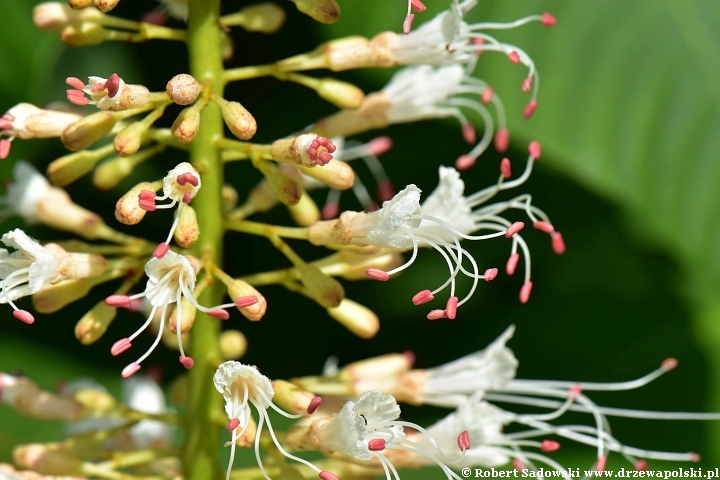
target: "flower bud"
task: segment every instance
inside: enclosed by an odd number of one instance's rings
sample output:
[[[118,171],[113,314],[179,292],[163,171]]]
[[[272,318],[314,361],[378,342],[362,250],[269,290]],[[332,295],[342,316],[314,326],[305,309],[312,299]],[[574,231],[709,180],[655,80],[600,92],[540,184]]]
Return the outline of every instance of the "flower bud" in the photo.
[[[57,188],[50,188],[41,199],[38,200],[35,206],[34,216],[39,222],[58,230],[72,232],[89,239],[93,239],[97,238],[97,233],[99,229],[104,227],[105,225],[101,217],[96,214],[85,209],[72,202],[69,196],[64,190]]]
[[[181,333],[186,333],[190,331],[195,321],[197,310],[195,306],[183,296],[181,301],[182,311],[182,317],[180,322],[181,326]],[[177,333],[177,325],[178,321],[177,316],[178,310],[176,305],[173,309],[168,321],[167,328],[171,333]]]
[[[357,380],[364,380],[373,378],[392,377],[409,371],[413,365],[413,356],[402,354],[387,354],[376,357],[374,357],[349,364],[342,369],[340,373],[341,378],[348,381]]]
[[[335,23],[338,19],[340,14],[340,8],[335,0],[292,0],[296,5],[297,9],[320,23],[329,24]]]
[[[311,168],[300,166],[302,173],[314,178],[331,188],[339,190],[346,190],[352,187],[355,177],[354,171],[347,163],[333,159],[321,168]]]
[[[238,102],[226,102],[222,107],[222,114],[226,124],[234,135],[241,140],[249,140],[254,136],[257,130],[257,126],[256,121],[250,112]]]
[[[25,416],[38,419],[74,421],[80,419],[83,415],[83,408],[75,401],[66,397],[58,396],[42,390],[36,383],[27,377],[16,377],[0,372],[0,385],[2,385],[2,395],[0,399],[3,403],[10,405],[17,412]]]
[[[314,394],[304,390],[297,386],[289,382],[282,380],[274,380],[272,383],[274,393],[273,400],[279,407],[292,414],[298,414],[307,410],[311,401],[315,398]]]
[[[120,97],[108,107],[108,110],[113,111],[120,111],[145,107],[150,103],[150,93],[146,86],[140,85],[125,84],[121,78],[120,80],[122,87],[120,90]]]
[[[67,126],[83,117],[79,114],[38,108],[30,103],[20,103],[11,108],[5,115],[14,119],[10,121],[11,127],[8,131],[6,126],[4,132],[21,139],[50,138],[59,137]]]
[[[174,138],[183,143],[190,143],[199,132],[201,115],[198,109],[190,107],[182,110],[175,120],[171,128],[171,132]]]
[[[75,9],[80,10],[85,9],[91,6],[92,4],[92,0],[67,0],[68,5],[72,8]],[[94,11],[99,14],[100,13],[93,9],[88,9]]]
[[[247,340],[242,332],[235,330],[225,330],[220,334],[219,343],[221,354],[224,359],[231,360],[236,360],[242,357],[246,353],[247,347]]]
[[[244,8],[235,14],[226,15],[221,19],[224,25],[232,26],[235,25],[240,26],[247,31],[264,33],[268,34],[276,32],[283,24],[286,16],[284,10],[275,4],[267,2],[249,6]]]
[[[78,476],[83,475],[83,464],[80,459],[67,453],[59,451],[52,451],[46,445],[40,444],[29,444],[16,446],[12,454],[14,463],[18,468],[31,470],[43,475],[57,475],[61,476],[74,475]]]
[[[75,337],[84,345],[89,345],[94,343],[101,338],[110,324],[115,318],[117,314],[117,308],[108,306],[103,299],[98,303],[79,320],[75,327]]]
[[[220,49],[221,57],[223,61],[228,61],[233,58],[234,52],[234,43],[232,37],[225,32],[221,30],[220,33]]]
[[[93,5],[101,12],[106,13],[112,10],[116,7],[120,0],[92,0]]]
[[[63,43],[73,46],[87,46],[99,44],[110,38],[110,31],[102,27],[99,23],[84,21],[78,24],[72,24],[65,27],[60,34],[60,38]]]
[[[247,296],[256,296],[258,300],[255,304],[247,307],[239,308],[240,312],[250,321],[259,321],[265,314],[267,307],[267,302],[264,296],[255,288],[243,280],[235,280],[230,283],[227,286],[228,295],[233,301],[239,298]]]
[[[117,403],[112,395],[106,392],[93,388],[83,388],[73,394],[72,398],[83,407],[87,410],[93,411],[94,414],[108,412],[115,407]]]
[[[66,280],[59,283],[47,286],[32,295],[32,302],[35,309],[38,313],[43,313],[47,314],[56,312],[70,304],[85,297],[93,287],[105,280],[102,276],[101,277],[86,278]]]
[[[254,212],[267,212],[280,202],[277,197],[273,192],[268,183],[267,180],[263,180],[255,187],[251,190],[245,205]]]
[[[320,220],[320,211],[312,198],[305,192],[304,192],[301,197],[299,202],[295,205],[288,206],[288,209],[295,223],[300,226],[307,227]]]
[[[51,183],[58,186],[65,186],[73,182],[93,170],[99,161],[109,153],[109,149],[105,147],[93,151],[85,150],[63,156],[51,162],[46,171],[46,175]]]
[[[138,152],[147,134],[149,127],[143,122],[134,122],[119,132],[115,137],[113,142],[113,146],[116,152],[122,157],[128,157]]]
[[[329,77],[320,80],[317,92],[320,97],[332,103],[339,108],[344,109],[354,109],[360,107],[365,97],[364,91],[352,84]]]
[[[153,191],[153,187],[151,183],[147,182],[142,182],[131,189],[117,201],[115,209],[115,218],[120,222],[127,225],[134,225],[139,223],[144,217],[147,211],[139,207],[139,193],[144,190]]]
[[[200,232],[195,211],[190,205],[184,205],[182,209],[177,227],[174,233],[174,238],[178,245],[183,248],[188,248],[194,244],[199,238]]]
[[[77,23],[90,20],[99,20],[102,16],[96,9],[90,9],[78,11],[72,9],[77,8],[85,9],[84,6],[77,7],[73,5],[80,0],[69,0],[71,8],[59,2],[46,2],[36,5],[33,10],[33,22],[39,29],[46,30],[59,30],[72,23]],[[86,0],[88,5],[90,4],[90,0]]]
[[[224,184],[221,191],[223,210],[224,213],[227,213],[234,209],[237,205],[239,197],[237,190],[233,186],[229,184]]]
[[[336,308],[328,308],[327,311],[330,316],[336,320],[354,334],[360,338],[367,339],[374,337],[379,329],[379,320],[377,316],[373,311],[362,305],[349,299],[344,298]]]
[[[169,98],[175,103],[179,105],[190,105],[196,100],[200,89],[198,82],[190,75],[186,74],[180,74],[173,77],[166,85],[166,92]]]
[[[325,308],[338,307],[345,296],[344,290],[341,284],[336,280],[322,273],[320,269],[312,265],[306,265],[298,267],[301,283],[305,286],[307,294],[318,303]]]
[[[80,119],[67,126],[62,132],[61,139],[65,147],[72,151],[79,151],[87,148],[106,135],[111,131],[116,122],[114,115],[109,112],[101,111]]]
[[[278,200],[285,205],[294,205],[299,202],[303,192],[301,181],[290,177],[274,167],[263,170],[268,186]],[[319,169],[307,169],[310,170],[321,170]]]

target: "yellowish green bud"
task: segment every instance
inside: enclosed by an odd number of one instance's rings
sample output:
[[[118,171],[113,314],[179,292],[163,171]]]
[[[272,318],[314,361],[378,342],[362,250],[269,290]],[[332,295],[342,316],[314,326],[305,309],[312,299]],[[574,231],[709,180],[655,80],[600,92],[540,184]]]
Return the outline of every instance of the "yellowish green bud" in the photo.
[[[263,171],[266,178],[268,186],[278,200],[285,205],[294,205],[299,202],[303,192],[301,181],[285,174],[275,167],[269,167]],[[320,170],[323,168],[308,168],[308,170]]]
[[[138,165],[160,153],[166,148],[164,145],[159,144],[144,149],[128,157],[124,157],[117,155],[107,159],[96,168],[93,173],[93,185],[100,190],[109,190],[117,186],[134,172]]]
[[[226,124],[234,135],[241,140],[249,140],[254,136],[257,130],[257,126],[256,121],[250,112],[238,102],[226,102],[222,107],[222,114]]]
[[[190,331],[195,322],[197,311],[196,307],[188,300],[183,296],[181,301],[182,311],[182,318],[180,319],[181,333],[186,333]],[[168,330],[173,333],[177,333],[178,315],[177,304],[173,309],[171,314],[168,320],[167,327]]]
[[[15,447],[12,454],[14,464],[19,468],[31,470],[39,474],[64,476],[71,475],[79,476],[83,475],[83,463],[80,459],[65,452],[59,451],[52,451],[46,445],[40,444],[28,444]]]
[[[72,8],[80,10],[81,9],[85,9],[91,6],[92,4],[92,0],[67,0],[68,5]]]
[[[93,170],[93,169],[101,159],[110,153],[108,148],[103,147],[93,151],[85,150],[63,156],[51,162],[47,169],[46,174],[51,183],[58,186],[65,186],[73,182]]]
[[[94,343],[101,338],[110,324],[115,318],[117,314],[117,308],[108,306],[104,300],[99,302],[79,320],[75,327],[75,337],[84,345],[89,345]]]
[[[101,111],[79,119],[67,126],[62,133],[61,138],[63,145],[71,151],[79,151],[87,148],[106,135],[111,131],[116,122],[115,117],[111,112]]]
[[[339,108],[344,109],[354,109],[360,107],[365,97],[364,91],[352,84],[329,77],[320,80],[317,90],[318,95],[322,98],[332,103]]]
[[[290,0],[296,4],[297,9],[320,23],[329,24],[335,23],[338,19],[340,14],[340,8],[335,0]]]
[[[275,394],[273,398],[274,402],[283,409],[293,414],[298,414],[306,411],[315,396],[314,394],[304,390],[297,386],[289,382],[282,380],[276,380],[271,382]]]
[[[116,7],[120,0],[92,0],[93,5],[101,12],[106,13],[112,10]]]
[[[233,186],[229,184],[224,184],[222,188],[222,196],[223,212],[227,213],[234,209],[237,205],[239,197],[237,190]]]
[[[257,297],[258,301],[256,304],[246,307],[240,308],[240,312],[250,321],[259,321],[265,314],[267,307],[267,302],[264,296],[255,288],[243,280],[235,280],[227,285],[228,296],[234,301],[238,298],[253,295]]]
[[[94,412],[95,413],[107,412],[114,408],[117,404],[114,398],[111,394],[92,388],[84,388],[73,394],[72,398],[78,403],[86,409]]]
[[[104,28],[98,23],[90,21],[84,21],[78,24],[72,24],[65,27],[60,34],[60,38],[63,43],[73,46],[86,46],[99,44],[110,38],[110,31]]]
[[[59,30],[72,23],[78,23],[83,21],[98,20],[102,18],[102,14],[95,9],[84,9],[91,4],[91,0],[70,0],[70,6],[64,4],[60,2],[46,2],[36,5],[33,10],[33,21],[36,26],[43,30]],[[76,7],[75,4],[81,3],[85,1],[88,5]],[[79,11],[73,10],[79,8],[83,9]]]
[[[352,187],[355,177],[354,171],[347,163],[333,159],[321,168],[311,168],[300,166],[301,172],[314,178],[331,188],[339,190],[346,190]]]
[[[301,197],[299,202],[295,205],[288,206],[288,209],[295,223],[300,226],[306,227],[320,220],[320,211],[313,199],[305,192],[304,192]]]
[[[183,109],[175,120],[171,128],[171,132],[174,138],[183,143],[190,143],[199,132],[201,115],[198,109],[190,107],[190,108]]]
[[[329,315],[358,337],[365,339],[369,339],[374,337],[379,329],[379,320],[376,314],[368,308],[350,299],[344,298],[337,307],[327,309]]]
[[[344,290],[341,284],[336,280],[324,274],[318,267],[311,265],[305,265],[298,268],[301,283],[304,285],[307,294],[318,303],[325,308],[338,307],[345,296]]]
[[[134,225],[139,223],[144,217],[147,211],[139,207],[139,193],[144,190],[153,191],[153,187],[151,183],[147,182],[142,182],[134,187],[121,197],[116,204],[115,211],[115,218],[120,222],[127,225]]]
[[[35,309],[38,313],[48,314],[57,312],[66,306],[85,297],[93,287],[105,279],[100,280],[97,277],[93,278],[86,278],[66,280],[56,284],[47,286],[32,295],[32,302]]]
[[[222,357],[227,360],[237,360],[245,354],[247,350],[247,340],[242,332],[235,330],[225,330],[220,335],[219,340],[219,344]]]
[[[173,77],[166,85],[166,92],[169,98],[175,103],[179,105],[190,105],[196,100],[200,89],[198,82],[190,75],[186,74],[180,74]]]
[[[221,18],[222,23],[227,26],[240,26],[247,31],[264,33],[268,34],[276,32],[283,24],[286,16],[284,10],[274,3],[261,3],[246,7],[234,14],[227,15]]]
[[[183,248],[189,248],[199,239],[200,231],[195,210],[190,205],[184,205],[181,212],[179,222],[174,234],[174,238],[178,245]]]
[[[113,146],[116,152],[122,157],[128,157],[138,152],[147,134],[149,127],[143,122],[134,122],[125,128],[116,135],[113,142]]]

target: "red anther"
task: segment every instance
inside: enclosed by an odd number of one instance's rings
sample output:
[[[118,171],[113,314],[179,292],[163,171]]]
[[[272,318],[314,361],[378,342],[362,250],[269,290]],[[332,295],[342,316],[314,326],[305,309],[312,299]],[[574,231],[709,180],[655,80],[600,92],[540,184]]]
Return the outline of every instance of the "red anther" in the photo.
[[[156,197],[156,193],[152,191],[147,190],[143,190],[138,194],[139,199],[153,200],[154,201]]]
[[[513,63],[517,64],[520,60],[520,57],[517,51],[511,51],[508,55],[509,60]]]
[[[156,248],[153,253],[153,257],[158,258],[158,259],[163,258],[168,251],[169,251],[169,247],[168,243],[162,242]]]
[[[485,39],[480,37],[476,37],[471,39],[469,43],[474,46],[476,47],[475,52],[476,56],[480,56],[483,52],[482,46],[484,45],[485,41]]]
[[[336,202],[329,202],[324,205],[322,209],[322,218],[325,220],[336,218],[339,212],[339,204]]]
[[[520,257],[518,253],[514,253],[510,255],[506,264],[506,273],[509,275],[513,275],[515,272]]]
[[[436,320],[446,318],[448,318],[447,314],[445,310],[436,309],[431,311],[427,314],[427,319],[430,320]]]
[[[426,6],[419,0],[411,0],[411,7],[414,11],[418,12],[422,12],[426,10]]]
[[[557,22],[555,16],[547,12],[544,12],[541,17],[541,21],[544,26],[551,27],[555,26]]]
[[[373,451],[381,451],[385,449],[386,445],[386,441],[383,439],[373,439],[368,442],[368,450]]]
[[[408,368],[412,368],[414,365],[416,361],[416,356],[414,352],[409,350],[402,352],[402,354],[407,360],[408,364]]]
[[[474,126],[471,122],[467,122],[462,124],[462,134],[465,141],[469,144],[474,144],[476,141],[476,134]]]
[[[96,83],[90,88],[91,92],[95,93],[106,89],[105,83]]]
[[[381,136],[373,139],[368,142],[367,145],[371,153],[376,156],[379,156],[385,153],[391,149],[393,145],[392,139],[387,136]]]
[[[113,73],[107,80],[105,83],[105,87],[107,88],[108,92],[108,96],[111,98],[115,97],[119,90],[120,83],[120,79],[117,74]]]
[[[536,141],[532,141],[528,146],[528,151],[531,157],[532,156],[536,160],[540,158],[541,154],[541,145],[540,143]]]
[[[11,141],[8,139],[0,139],[0,159],[5,159],[8,157],[11,147]]]
[[[498,273],[498,269],[496,268],[489,268],[491,269],[487,269],[484,273],[484,278],[486,282],[492,281],[492,280],[496,278]]]
[[[526,93],[530,92],[531,87],[532,85],[533,77],[531,76],[525,78],[522,83],[521,86],[522,91]]]
[[[533,223],[533,227],[536,229],[549,234],[554,232],[554,228],[553,225],[548,222],[544,221],[537,221]]]
[[[566,250],[564,240],[560,232],[553,232],[551,235],[551,245],[554,252],[558,255],[562,255]]]
[[[183,194],[182,201],[183,203],[188,204],[192,201],[192,196],[190,192],[186,192]]]
[[[198,178],[194,175],[190,173],[187,173],[183,176],[185,177],[185,181],[194,187],[197,187],[199,184]]]
[[[230,316],[229,312],[223,309],[214,309],[207,312],[207,315],[212,317],[221,319],[222,320],[228,320]]]
[[[662,362],[661,367],[664,371],[669,371],[677,367],[678,365],[678,360],[674,358],[667,358]]]
[[[131,341],[127,338],[122,338],[114,343],[110,350],[112,356],[117,356],[129,349],[132,345]]]
[[[333,153],[337,150],[337,146],[331,141],[328,138],[327,140],[326,147],[328,152],[332,154]]]
[[[560,443],[556,441],[546,439],[541,442],[541,451],[546,452],[552,452],[558,450],[560,447]]]
[[[227,430],[232,431],[237,428],[240,424],[240,422],[239,418],[234,418],[227,423],[226,428]]]
[[[186,174],[181,174],[177,176],[176,181],[180,186],[184,186],[187,182]]]
[[[322,166],[326,165],[329,161],[333,159],[332,155],[327,151],[323,151],[319,153],[318,158],[320,165]]]
[[[467,430],[459,434],[457,441],[459,447],[462,452],[466,451],[470,449],[471,447],[468,430],[467,432]]]
[[[690,462],[696,463],[700,462],[701,458],[702,457],[698,454],[694,452],[688,452]]]
[[[30,325],[28,324],[33,324],[35,320],[33,315],[29,312],[25,310],[16,310],[14,311],[13,312],[13,316],[24,323]]]
[[[490,87],[486,87],[483,91],[481,95],[480,99],[483,104],[487,104],[491,102],[494,95],[494,90]]]
[[[515,457],[512,461],[512,464],[515,469],[519,471],[521,471],[525,469],[525,467],[524,463],[520,460],[516,458]]]
[[[67,100],[71,103],[81,106],[87,105],[90,103],[90,99],[81,94],[80,95],[74,94],[69,93],[72,92],[79,92],[76,90],[67,90]]]
[[[524,228],[524,223],[522,222],[515,222],[506,230],[505,235],[506,238],[510,238],[520,231]]]
[[[462,155],[455,161],[455,168],[461,171],[468,170],[476,164],[476,158],[469,155]]]
[[[605,470],[607,461],[607,456],[602,456],[597,459],[597,461],[595,465],[595,470],[599,472],[601,472]]]
[[[140,364],[136,362],[132,362],[123,369],[121,373],[122,378],[126,379],[138,372],[141,368]]]
[[[109,295],[105,300],[106,305],[113,307],[119,307],[126,308],[130,307],[130,299],[128,295]]]
[[[458,301],[458,297],[454,296],[451,296],[446,303],[446,307],[445,311],[447,316],[450,320],[454,320],[456,318]]]
[[[337,476],[330,472],[326,471],[321,471],[318,476],[322,480],[339,480]]]
[[[529,300],[532,289],[533,283],[532,285],[532,281],[526,281],[521,288],[519,296],[521,303],[526,304]]]
[[[523,111],[523,118],[528,119],[532,116],[536,109],[538,104],[536,100],[531,100],[526,106]]]
[[[568,398],[574,402],[576,398],[581,395],[582,391],[582,386],[579,384],[575,384],[569,391],[569,393]]]
[[[501,161],[500,167],[500,171],[503,176],[506,180],[510,178],[512,173],[511,168],[511,163],[509,159],[504,157]]]
[[[366,275],[371,278],[376,280],[383,281],[388,281],[389,279],[389,275],[384,271],[379,269],[373,268],[371,268],[366,270]]]
[[[144,210],[151,212],[156,210],[157,208],[156,204],[154,199],[139,199],[138,204],[139,207]]]
[[[9,120],[4,119],[0,118],[0,130],[12,130],[13,126],[11,121]]]
[[[309,414],[313,414],[317,409],[323,401],[322,397],[318,396],[315,396],[311,401],[307,409],[307,413]]]
[[[180,356],[179,359],[180,363],[187,369],[191,369],[194,365],[194,361],[191,357],[187,356]]]
[[[423,290],[413,296],[412,301],[414,305],[419,305],[430,301],[434,299],[434,295],[432,294],[430,290]]]
[[[403,23],[403,32],[406,36],[410,33],[412,26],[412,25],[414,18],[414,13],[413,15],[412,13],[407,15]]]
[[[644,459],[639,459],[634,465],[634,469],[637,471],[645,471],[648,469],[648,465],[646,460]]]
[[[142,22],[149,23],[155,25],[161,26],[165,25],[168,21],[168,17],[162,12],[158,10],[152,10],[142,15],[141,20]]]
[[[65,81],[66,84],[78,90],[83,90],[85,86],[84,82],[78,78],[76,77],[67,77]]]
[[[378,183],[377,188],[377,195],[380,201],[385,201],[389,200],[395,196],[395,190],[393,184],[388,180],[383,180]]]
[[[500,128],[495,135],[494,140],[494,144],[495,148],[498,152],[503,153],[507,150],[509,143],[509,130],[505,128]]]
[[[258,298],[254,295],[249,295],[247,296],[238,297],[234,302],[238,308],[243,308],[251,306],[258,303]]]

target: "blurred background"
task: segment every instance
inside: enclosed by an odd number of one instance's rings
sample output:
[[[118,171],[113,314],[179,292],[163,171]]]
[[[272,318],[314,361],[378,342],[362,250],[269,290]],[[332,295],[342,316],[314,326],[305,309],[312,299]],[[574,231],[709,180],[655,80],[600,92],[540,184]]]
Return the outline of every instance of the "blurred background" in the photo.
[[[505,103],[511,135],[510,157],[517,172],[524,163],[529,140],[542,142],[543,156],[522,191],[532,193],[535,204],[547,212],[564,237],[568,250],[561,258],[552,253],[547,235],[531,230],[525,236],[532,252],[534,289],[528,305],[519,304],[520,274],[510,278],[503,273],[509,244],[500,240],[466,245],[482,268],[499,267],[500,277],[480,288],[454,321],[426,321],[427,307],[411,304],[412,295],[446,277],[443,258],[426,250],[407,272],[385,284],[368,281],[343,284],[349,297],[373,309],[381,319],[381,331],[369,342],[356,338],[310,301],[274,286],[261,289],[270,304],[264,320],[253,324],[234,314],[227,327],[243,330],[250,344],[243,362],[256,365],[272,379],[317,374],[328,356],[337,355],[341,365],[377,354],[413,350],[419,367],[431,367],[484,347],[512,323],[518,328],[509,345],[520,361],[519,378],[595,381],[631,380],[655,369],[667,356],[679,359],[679,368],[638,391],[592,395],[600,405],[656,410],[720,411],[720,113],[720,3],[709,0],[606,0],[602,2],[483,0],[468,16],[469,21],[509,21],[532,13],[553,12],[559,23],[550,30],[537,23],[496,34],[497,39],[520,46],[533,58],[541,76],[539,107],[530,121],[520,115],[528,99],[519,87],[527,71],[498,54],[482,54],[475,75],[489,82]],[[113,44],[67,49],[53,32],[39,32],[31,23],[32,0],[0,2],[0,112],[24,100],[40,105],[64,98],[64,77],[119,74],[130,83],[142,83],[154,91],[163,90],[169,77],[188,71],[184,46],[159,40],[140,45]],[[0,336],[0,371],[20,370],[50,390],[59,382],[90,375],[117,393],[120,370],[128,360],[109,356],[110,345],[139,326],[140,316],[120,315],[99,343],[84,348],[72,333],[77,320],[116,285],[96,287],[89,297],[53,315],[40,315],[31,327],[15,321],[5,307]],[[402,0],[340,0],[341,20],[325,27],[298,13],[290,2],[278,3],[288,12],[287,22],[277,35],[248,34],[234,29],[235,51],[230,67],[265,63],[310,50],[320,41],[352,34],[371,36],[383,30],[399,30],[407,7]],[[392,137],[395,147],[380,159],[398,190],[412,182],[428,193],[436,186],[438,165],[450,165],[467,150],[456,121],[425,121],[358,136],[365,141],[383,133]],[[336,109],[301,86],[266,78],[231,84],[225,97],[242,102],[255,116],[259,127],[255,142],[268,142],[305,126]],[[720,423],[670,422],[611,419],[614,436],[628,445],[649,449],[701,452],[703,468],[720,465]],[[153,214],[153,220],[135,228],[123,227],[113,219],[114,201],[139,180],[155,180],[186,157],[183,153],[167,152],[140,167],[135,175],[110,192],[98,192],[87,177],[67,188],[75,201],[102,214],[112,227],[160,241],[171,223],[171,212]],[[225,271],[240,275],[288,266],[266,240],[229,233]],[[60,440],[64,425],[22,418],[0,405],[0,462],[9,460],[12,446],[20,442]],[[0,165],[0,177],[9,178],[13,163],[23,157],[42,169],[65,152],[58,140],[14,142],[10,157]],[[483,155],[474,168],[462,174],[469,193],[495,182],[501,157],[491,151]],[[247,163],[230,163],[226,176],[243,198],[260,177]],[[393,71],[367,70],[336,75],[370,92],[380,89]],[[565,443],[555,458],[572,467],[591,467],[594,449]],[[163,348],[150,358],[163,370],[165,384],[183,372],[176,353]],[[427,425],[448,413],[441,409],[403,407],[404,418]],[[135,19],[156,6],[144,0],[123,0],[114,14]],[[416,27],[448,6],[448,0],[426,0],[428,10],[415,16]],[[291,219],[282,207],[256,219],[290,225]],[[68,238],[63,234],[33,225],[27,232],[43,240]],[[324,251],[298,242],[292,244],[307,260],[321,257]],[[358,210],[363,208],[349,193],[343,195],[343,208]],[[225,3],[228,14],[251,2],[232,0]],[[180,108],[170,109],[158,125],[169,126]],[[3,231],[26,226],[17,218],[5,221]],[[358,163],[356,173],[372,187],[369,172]],[[608,468],[631,467],[613,454]],[[317,203],[324,203],[325,192],[314,192]],[[663,462],[650,462],[651,469],[665,469]]]

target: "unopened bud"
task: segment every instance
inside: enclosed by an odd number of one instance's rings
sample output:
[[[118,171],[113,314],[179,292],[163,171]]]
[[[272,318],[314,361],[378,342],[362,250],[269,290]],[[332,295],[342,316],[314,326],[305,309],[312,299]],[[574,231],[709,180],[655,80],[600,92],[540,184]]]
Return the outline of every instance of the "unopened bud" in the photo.
[[[77,11],[59,2],[45,2],[35,6],[33,10],[33,22],[39,29],[46,30],[59,30],[72,23],[78,23],[87,20],[97,20],[102,16],[96,9],[90,9]],[[87,0],[89,5],[91,0]]]
[[[190,107],[182,110],[174,122],[171,128],[171,132],[174,138],[183,143],[190,143],[199,132],[201,115],[198,109]]]
[[[113,142],[113,146],[116,152],[122,157],[128,157],[138,152],[148,132],[148,126],[142,122],[134,122],[123,129],[116,135]]]
[[[222,198],[223,212],[227,213],[234,209],[237,205],[239,197],[237,190],[233,186],[229,184],[224,184],[221,192]]]
[[[220,51],[222,60],[227,61],[233,58],[234,52],[234,43],[232,37],[225,32],[226,31],[220,30]]]
[[[117,308],[108,306],[104,300],[99,302],[78,321],[75,328],[75,337],[84,345],[89,345],[94,343],[101,338],[110,324],[115,318],[117,314]]]
[[[104,223],[98,215],[83,208],[72,202],[69,196],[64,190],[57,188],[51,188],[45,194],[36,204],[35,217],[39,222],[58,230],[72,232],[82,236],[88,239],[92,239],[96,238],[98,229],[103,227]]]
[[[134,225],[139,223],[144,217],[147,211],[139,207],[139,194],[144,190],[153,191],[153,187],[151,183],[147,182],[142,182],[134,187],[121,197],[116,204],[115,211],[115,218],[120,222],[127,225]]]
[[[91,6],[92,4],[92,0],[67,0],[68,5],[72,8],[75,9],[82,10],[80,9],[85,9]]]
[[[197,310],[195,306],[183,296],[181,300],[182,312],[182,316],[180,320],[181,333],[186,333],[190,331],[195,321]],[[178,309],[176,305],[173,309],[168,321],[167,327],[170,332],[177,333],[178,317]]]
[[[242,332],[235,330],[225,330],[220,335],[219,344],[222,357],[227,360],[236,360],[242,357],[247,352],[247,340]]]
[[[2,385],[2,395],[0,399],[3,403],[10,405],[14,410],[22,415],[37,419],[52,420],[61,420],[72,421],[77,420],[83,416],[83,408],[76,402],[69,398],[52,394],[43,390],[33,381],[27,377],[17,377],[0,372],[0,385]]]
[[[97,45],[111,38],[111,32],[103,27],[98,23],[91,21],[84,21],[78,24],[71,24],[62,29],[60,36],[61,41],[66,44],[72,46],[84,46]]]
[[[242,140],[249,140],[254,136],[257,130],[257,126],[256,121],[250,112],[238,102],[226,102],[222,107],[222,114],[226,124],[233,134],[238,138]]]
[[[346,190],[352,187],[355,177],[354,171],[347,163],[333,159],[321,168],[311,168],[300,166],[302,173],[314,178],[331,188],[339,190]]]
[[[227,15],[221,18],[223,24],[230,26],[235,25],[240,26],[247,31],[264,33],[268,34],[276,32],[283,24],[286,16],[284,10],[274,3],[262,3],[246,7],[234,14]]]
[[[175,103],[179,105],[190,105],[196,100],[200,89],[198,82],[190,75],[186,74],[180,74],[173,77],[166,85],[166,92],[168,97]]]
[[[96,413],[103,412],[108,412],[115,407],[117,403],[112,395],[106,392],[93,388],[84,388],[72,394],[72,398],[83,407]]]
[[[46,445],[40,444],[28,444],[15,447],[12,454],[14,463],[18,468],[31,470],[42,475],[62,475],[60,476],[75,475],[79,476],[83,474],[82,461],[76,457],[64,452],[50,450]]]
[[[258,302],[247,307],[239,308],[240,312],[249,320],[254,321],[260,320],[265,314],[267,307],[267,302],[264,296],[255,288],[243,280],[233,280],[227,287],[228,294],[231,299],[235,300],[242,297],[255,296]]]
[[[290,0],[297,5],[296,6],[299,11],[309,16],[320,23],[329,24],[335,23],[338,19],[340,14],[340,8],[335,0]]]
[[[277,197],[273,192],[268,183],[267,180],[263,180],[255,187],[251,190],[245,205],[254,212],[264,212],[268,211],[276,205],[277,205],[279,201]]]
[[[280,171],[278,168],[273,167],[267,169],[263,172],[266,178],[268,186],[278,200],[285,205],[294,205],[299,202],[303,192],[301,181],[293,178]],[[311,170],[321,170],[316,168]]]
[[[94,151],[83,150],[63,156],[51,162],[46,171],[46,175],[51,183],[58,186],[65,186],[73,182],[93,170],[93,169],[101,159],[110,153],[108,148],[100,148]]]
[[[61,136],[63,131],[67,126],[83,117],[82,115],[75,113],[43,109],[37,107],[29,103],[20,103],[8,110],[7,114],[15,119],[11,121],[11,135],[21,139],[52,138]]]
[[[325,308],[338,307],[345,296],[344,290],[341,284],[335,279],[324,274],[319,268],[312,265],[305,265],[298,268],[301,282],[305,287],[308,295],[318,303]]]
[[[328,314],[351,332],[357,336],[364,339],[369,339],[375,336],[379,329],[379,320],[376,314],[368,308],[350,299],[344,298],[337,307],[327,309]]]
[[[364,92],[359,88],[349,83],[335,79],[331,77],[327,77],[320,80],[317,92],[320,97],[332,103],[340,109],[354,109],[360,107],[365,97]]]
[[[63,131],[61,137],[62,142],[65,147],[72,151],[79,151],[87,148],[106,135],[111,131],[116,121],[114,115],[110,112],[101,111],[80,119],[67,126]]]
[[[121,78],[122,86],[118,100],[113,103],[108,109],[112,111],[120,111],[145,107],[150,103],[150,93],[146,86],[140,85],[125,84]]]
[[[106,13],[112,10],[116,7],[120,0],[92,0],[93,5],[101,12]]]
[[[274,380],[272,383],[274,393],[273,400],[279,407],[293,414],[298,414],[306,411],[310,405],[311,401],[315,398],[315,394],[308,392],[289,382],[282,380]]]
[[[320,220],[320,212],[314,200],[304,191],[299,201],[296,205],[288,206],[288,209],[292,217],[296,224],[303,227],[307,227]]]
[[[184,205],[182,209],[177,227],[174,233],[174,238],[178,245],[183,248],[189,248],[199,239],[200,231],[195,210],[189,205]]]
[[[408,371],[412,368],[414,361],[414,356],[407,354],[388,354],[363,360],[349,364],[342,369],[340,373],[341,377],[346,380],[367,379],[385,377],[391,377]]]
[[[154,145],[127,157],[116,155],[106,160],[94,169],[92,182],[94,186],[100,190],[109,190],[116,187],[133,173],[139,164],[155,156],[166,148],[164,145]]]
[[[38,313],[43,313],[47,314],[56,312],[68,305],[87,296],[90,290],[99,283],[98,277],[67,280],[56,284],[46,286],[32,295],[32,302],[35,309]]]

